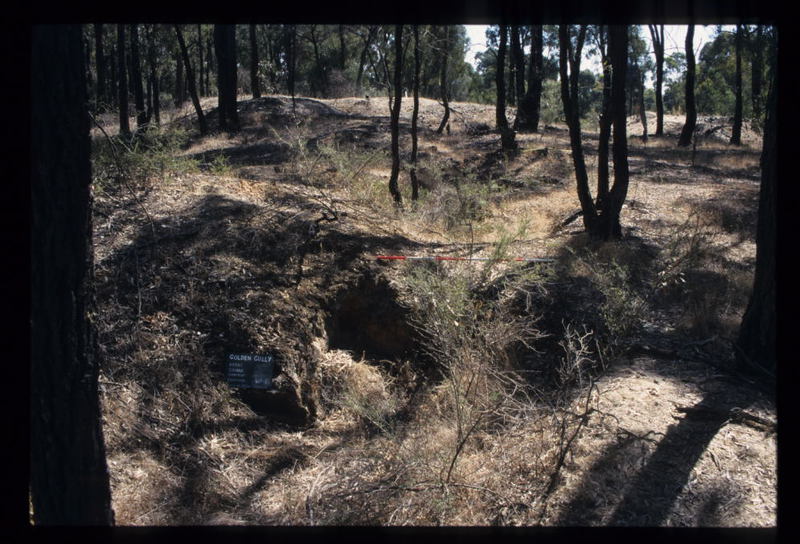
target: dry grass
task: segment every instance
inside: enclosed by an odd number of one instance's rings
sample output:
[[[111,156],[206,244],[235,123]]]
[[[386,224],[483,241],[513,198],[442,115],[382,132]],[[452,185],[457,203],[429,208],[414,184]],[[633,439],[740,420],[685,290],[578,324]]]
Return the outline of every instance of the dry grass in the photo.
[[[395,212],[385,186],[389,170],[386,132],[371,129],[355,144],[339,137],[364,125],[363,119],[324,116],[313,101],[297,102],[303,123],[289,123],[290,104],[245,102],[242,133],[195,138],[182,154],[199,159],[201,170],[154,177],[135,189],[154,226],[127,192],[113,190],[97,195],[95,227],[100,345],[104,353],[102,401],[115,511],[121,525],[230,524],[339,525],[590,525],[771,526],[775,524],[775,438],[744,425],[694,419],[677,408],[736,405],[763,417],[775,418],[770,400],[698,358],[719,362],[743,312],[752,280],[758,140],[747,131],[741,150],[720,141],[701,141],[692,167],[690,150],[676,150],[670,138],[631,141],[631,184],[622,217],[626,241],[596,246],[580,234],[580,220],[562,228],[561,222],[578,208],[566,131],[560,125],[536,135],[520,135],[522,154],[510,162],[486,159],[499,144],[498,134],[468,136],[467,123],[493,123],[493,107],[457,103],[449,135],[431,134],[442,112],[434,100],[423,100],[421,159],[436,183],[412,210],[406,173],[400,175],[407,209]],[[398,302],[425,310],[437,295],[462,285],[466,314],[453,307],[457,299],[435,299],[454,309],[452,327],[441,313],[438,330],[449,341],[438,344],[441,374],[419,353],[390,361],[370,356],[367,350],[330,349],[325,320],[336,307],[334,292],[354,288],[365,274],[378,274],[395,287]],[[221,366],[226,351],[275,349],[297,370],[281,386],[317,403],[316,418],[303,425],[291,424],[261,412],[225,384]],[[401,288],[421,267],[375,266],[370,256],[387,253],[490,256],[499,246],[509,256],[554,256],[558,262],[548,270],[497,266],[484,275],[476,262],[439,268],[441,285],[429,293]],[[389,117],[385,97],[320,101],[349,114]],[[516,319],[529,326],[549,335],[531,342],[535,350],[506,350]],[[510,395],[503,373],[510,368],[525,376],[526,397]],[[626,349],[647,344],[674,356],[625,356]],[[190,127],[191,108],[170,115]],[[682,119],[669,117],[666,132],[677,132]],[[654,485],[653,472],[677,488]],[[640,511],[641,496],[652,498],[650,510]],[[410,116],[410,100],[403,102],[403,116]],[[211,168],[207,157],[226,157]],[[305,143],[320,136],[316,149]]]

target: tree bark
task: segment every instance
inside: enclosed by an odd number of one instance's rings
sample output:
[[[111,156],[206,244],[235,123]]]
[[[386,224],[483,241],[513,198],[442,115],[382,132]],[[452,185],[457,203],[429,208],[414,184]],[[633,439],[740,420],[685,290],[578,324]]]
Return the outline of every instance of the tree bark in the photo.
[[[292,111],[294,116],[296,109],[295,88],[296,56],[296,39],[297,33],[295,25],[289,25],[290,29],[290,33],[288,41],[288,46],[289,52],[288,57],[288,75],[287,80],[288,90],[291,96],[292,104]]]
[[[518,130],[521,119],[520,111],[523,107],[525,96],[525,85],[524,76],[525,72],[524,65],[524,54],[521,46],[519,25],[511,25],[511,56],[515,69],[515,74],[514,81],[516,90],[517,102],[517,111],[513,125],[514,131]]]
[[[201,96],[207,96],[208,92],[204,85],[204,71],[203,48],[202,31],[201,24],[197,24],[197,38],[198,62],[198,94]]]
[[[201,107],[195,83],[194,73],[192,68],[188,51],[179,25],[175,24],[174,26],[187,76],[187,80],[191,99],[198,117],[198,122],[201,135],[206,135],[208,132],[208,125]]]
[[[506,99],[505,76],[504,70],[506,61],[507,37],[508,31],[506,25],[500,25],[500,33],[496,67],[496,85],[497,91],[496,114],[496,124],[501,136],[501,149],[506,153],[511,152],[517,149],[514,132],[509,126],[506,115]]]
[[[402,37],[403,25],[395,25],[395,55],[394,78],[394,99],[391,111],[391,144],[392,164],[389,185],[389,191],[398,207],[402,205],[402,197],[398,187],[398,181],[400,164],[399,149],[399,119],[402,96]]]
[[[217,61],[218,99],[219,109],[220,129],[230,131],[237,131],[239,127],[239,122],[237,110],[237,79],[236,56],[235,25],[214,24],[215,50]]]
[[[258,47],[256,37],[256,24],[249,24],[249,30],[251,57],[250,73],[251,81],[251,86],[253,98],[260,98],[261,94],[258,73],[259,56],[258,55]]]
[[[611,92],[612,76],[611,63],[608,53],[607,37],[608,33],[608,26],[598,28],[598,47],[600,51],[603,74],[603,96],[601,113],[599,121],[598,166],[597,196],[595,203],[596,209],[604,209],[607,200],[609,189],[609,169],[608,165],[609,155],[609,143],[611,132],[612,119],[611,104]]]
[[[157,126],[160,126],[160,90],[155,42],[157,28],[154,24],[150,26],[148,45],[148,61],[150,72],[150,77],[152,84],[152,114],[155,120]]]
[[[126,138],[130,137],[129,113],[128,108],[128,84],[126,75],[125,52],[125,28],[123,24],[117,24],[117,68],[119,113],[120,129],[120,135]]]
[[[96,111],[104,111],[107,103],[107,97],[106,82],[107,78],[106,71],[106,66],[103,48],[103,24],[94,24],[95,48],[95,55],[97,74],[97,86],[95,107]]]
[[[612,66],[612,78],[611,105],[613,120],[613,144],[614,184],[609,193],[608,198],[599,218],[599,234],[602,239],[618,238],[622,236],[620,220],[621,209],[626,198],[629,181],[629,172],[626,127],[626,118],[624,109],[625,101],[625,86],[628,52],[628,31],[626,25],[610,25],[609,30],[609,54]]]
[[[561,93],[565,116],[569,132],[572,158],[575,171],[578,197],[581,205],[584,227],[593,236],[596,232],[597,214],[589,187],[588,176],[582,146],[582,139],[579,110],[578,80],[580,72],[580,64],[583,44],[587,26],[581,25],[573,52],[572,40],[569,34],[569,25],[559,25],[559,61]]]
[[[31,198],[31,296],[30,485],[34,524],[39,525],[113,525],[114,519],[102,431],[98,386],[99,361],[95,331],[89,316],[93,303],[92,279],[93,261],[92,241],[90,144],[85,80],[81,48],[81,29],[79,25],[54,25],[32,27],[31,69]]]
[[[640,118],[643,130],[642,141],[646,143],[648,139],[648,127],[644,95],[645,91],[645,75],[643,70],[641,70],[637,64],[635,67],[636,74],[639,85],[639,90],[638,94],[639,102]]]
[[[751,58],[751,90],[753,110],[753,119],[759,124],[762,116],[762,81],[763,59],[763,25],[758,25],[753,43]]]
[[[137,129],[145,128],[149,120],[146,113],[144,101],[144,96],[141,65],[139,51],[138,25],[132,24],[130,27],[131,53],[131,76],[133,80],[137,125]]]
[[[185,101],[185,90],[184,86],[185,80],[184,71],[184,67],[180,53],[179,51],[175,56],[176,69],[174,97],[174,103],[176,107],[180,107]]]
[[[648,25],[649,27],[655,55],[656,59],[656,70],[655,93],[657,121],[655,136],[663,136],[663,78],[664,56],[664,25]]]
[[[678,146],[685,147],[690,145],[692,140],[697,118],[694,89],[695,85],[695,60],[693,47],[694,25],[689,25],[686,36],[685,49],[687,68],[685,90],[686,112],[686,119],[678,142]]]
[[[737,25],[735,40],[736,69],[735,72],[735,106],[731,137],[729,143],[733,145],[741,145],[741,136],[743,109],[742,74],[742,52],[743,30],[742,25]]]
[[[753,366],[764,369],[774,374],[777,364],[776,339],[776,243],[777,225],[776,221],[777,159],[777,65],[772,72],[772,83],[768,98],[763,138],[763,148],[761,158],[761,178],[756,243],[756,265],[753,289],[748,305],[744,314],[736,343],[736,354],[738,366],[744,370],[755,370]]]
[[[441,134],[446,126],[449,119],[450,113],[448,98],[447,81],[448,60],[449,48],[449,28],[446,24],[443,28],[443,52],[440,76],[440,92],[443,105],[445,109],[443,117],[436,131],[437,134]]]
[[[418,145],[418,137],[417,130],[418,126],[419,104],[420,61],[419,38],[419,29],[418,25],[413,25],[414,41],[414,69],[413,92],[413,106],[411,126],[412,149],[411,154],[411,162],[410,177],[412,189],[412,202],[416,203],[418,199],[419,185],[416,172]]]
[[[543,63],[542,52],[543,48],[542,25],[532,25],[531,30],[532,38],[527,91],[520,102],[515,121],[515,129],[521,131],[528,131],[537,132],[538,128],[543,74]]]

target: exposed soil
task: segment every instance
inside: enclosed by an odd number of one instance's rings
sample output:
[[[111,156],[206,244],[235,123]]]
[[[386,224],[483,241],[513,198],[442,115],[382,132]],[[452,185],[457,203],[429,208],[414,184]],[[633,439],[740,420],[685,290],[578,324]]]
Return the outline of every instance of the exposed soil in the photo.
[[[577,220],[563,224],[578,208],[566,127],[545,126],[539,134],[519,134],[520,155],[507,161],[500,153],[493,106],[454,103],[449,134],[435,135],[442,109],[435,100],[421,99],[419,172],[425,189],[423,202],[412,210],[407,169],[400,176],[407,209],[397,212],[389,202],[389,116],[387,98],[297,99],[294,114],[290,97],[270,96],[253,101],[240,96],[241,132],[193,139],[182,154],[197,161],[200,169],[150,180],[133,198],[126,187],[96,188],[94,229],[99,339],[104,361],[100,383],[116,521],[122,525],[250,524],[775,526],[776,520],[776,437],[772,425],[777,417],[769,388],[732,370],[730,347],[752,286],[761,137],[745,127],[741,148],[726,144],[726,120],[700,119],[703,128],[723,127],[700,139],[697,150],[675,148],[683,118],[666,116],[664,137],[642,142],[638,119],[628,122],[631,181],[622,217],[625,240],[596,249],[628,263],[632,285],[645,284],[656,267],[664,268],[664,282],[649,298],[632,334],[611,352],[592,389],[577,389],[568,409],[593,408],[561,429],[579,429],[557,473],[551,473],[558,438],[548,417],[514,420],[500,432],[482,431],[465,447],[450,489],[444,493],[424,477],[455,430],[436,419],[443,394],[409,317],[401,280],[413,265],[375,260],[378,255],[487,257],[502,233],[525,232],[511,242],[513,256],[555,258],[539,326],[555,335],[566,317],[588,323],[599,302],[588,284],[581,289],[581,248],[590,247]],[[225,381],[225,354],[268,352],[278,356],[274,391],[260,394],[230,388]],[[411,100],[402,102],[402,151],[409,160]],[[584,126],[589,171],[595,170],[597,127]],[[460,178],[487,190],[465,201]],[[704,264],[682,267],[670,257],[695,254]],[[192,113],[188,107],[171,118],[192,130]],[[385,406],[390,416],[356,411],[366,406]],[[212,127],[215,123],[215,99],[203,99]],[[543,353],[559,349],[556,337],[538,345]],[[452,212],[454,202],[474,202],[473,208]]]

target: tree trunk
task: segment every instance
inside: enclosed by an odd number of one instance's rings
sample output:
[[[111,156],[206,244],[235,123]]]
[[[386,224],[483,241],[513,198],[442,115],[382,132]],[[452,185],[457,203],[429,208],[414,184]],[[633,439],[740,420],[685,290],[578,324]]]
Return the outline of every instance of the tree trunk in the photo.
[[[648,139],[648,128],[644,95],[645,91],[645,76],[644,71],[639,68],[638,65],[635,65],[636,73],[639,84],[639,93],[638,91],[639,102],[640,118],[643,130],[642,141],[646,143]]]
[[[753,118],[756,122],[756,126],[760,125],[762,114],[762,81],[763,59],[763,25],[757,25],[755,38],[753,44],[751,60],[751,90],[753,109]]]
[[[515,68],[515,82],[518,107],[513,126],[514,130],[518,130],[521,120],[520,110],[523,109],[525,100],[525,85],[524,76],[525,72],[524,65],[524,54],[521,46],[519,25],[511,25],[511,49],[512,57]]]
[[[629,181],[629,172],[626,127],[626,118],[624,109],[625,101],[625,87],[628,52],[628,28],[623,25],[610,25],[609,30],[609,54],[612,66],[612,93],[613,140],[614,184],[609,193],[608,198],[599,218],[599,236],[603,239],[618,238],[622,236],[620,221],[620,215],[623,204],[626,198]]]
[[[125,28],[123,24],[117,24],[117,70],[119,113],[120,129],[120,135],[126,138],[130,137],[130,131],[128,105],[128,84],[126,75],[125,56]]]
[[[340,24],[339,23],[338,28],[339,46],[340,44],[339,53],[339,68],[343,73],[346,68],[346,46],[344,29],[344,25]]]
[[[412,147],[410,177],[412,189],[412,202],[416,203],[418,199],[418,195],[419,185],[416,172],[418,145],[418,136],[417,132],[419,108],[419,91],[420,69],[419,30],[418,25],[413,25],[414,39],[414,69],[413,92],[413,106],[411,126]]]
[[[237,108],[237,77],[235,31],[235,25],[214,24],[215,51],[217,59],[218,100],[219,108],[220,129],[230,131],[237,131],[239,127]]]
[[[160,88],[158,74],[157,59],[155,45],[157,27],[154,23],[150,28],[148,44],[148,61],[150,72],[150,77],[152,84],[152,114],[155,120],[157,126],[160,126]]]
[[[184,88],[185,78],[183,71],[184,67],[180,53],[179,51],[175,56],[176,69],[174,97],[174,103],[176,107],[180,107],[185,101],[185,92]]]
[[[131,56],[132,65],[131,68],[131,77],[133,78],[135,103],[137,123],[137,129],[145,128],[149,120],[146,113],[144,101],[144,96],[141,65],[139,51],[138,25],[130,24]]]
[[[367,58],[368,49],[371,46],[374,32],[374,27],[369,27],[367,35],[364,39],[364,44],[359,58],[359,62],[356,80],[356,88],[358,95],[362,94],[362,82],[363,74]]]
[[[756,242],[756,265],[753,289],[747,308],[744,314],[736,343],[736,353],[738,366],[745,370],[765,369],[774,375],[777,363],[776,340],[776,242],[777,226],[776,222],[777,156],[777,65],[772,72],[772,83],[768,99],[763,138],[763,148],[761,158],[761,179]]]
[[[403,25],[395,25],[395,55],[394,78],[394,99],[391,111],[391,144],[392,164],[389,185],[390,192],[397,206],[402,206],[402,198],[398,186],[399,169],[400,165],[399,148],[399,120],[402,96],[402,37]]]
[[[655,98],[656,102],[657,122],[655,136],[663,136],[663,78],[664,56],[664,25],[648,25],[650,30],[651,37],[653,44],[656,61]]]
[[[517,149],[517,145],[515,139],[515,134],[509,126],[506,116],[506,99],[505,76],[504,72],[506,60],[506,53],[508,37],[507,25],[500,25],[500,37],[497,55],[496,74],[497,101],[496,104],[496,124],[501,136],[501,149],[507,153]]]
[[[94,24],[95,48],[95,55],[97,74],[97,85],[95,109],[99,112],[105,110],[107,102],[106,80],[107,80],[105,59],[103,51],[103,28],[102,24]]]
[[[448,122],[450,113],[448,98],[447,83],[448,58],[449,50],[449,26],[445,25],[443,28],[443,52],[440,79],[440,91],[443,104],[445,111],[442,119],[436,131],[437,134],[441,134]]]
[[[31,252],[30,485],[33,519],[36,525],[113,525],[114,519],[102,429],[98,387],[99,361],[94,327],[89,317],[93,304],[92,278],[93,262],[92,242],[90,145],[85,80],[81,47],[81,29],[79,25],[55,25],[32,27],[31,69]]]
[[[559,25],[559,61],[561,94],[565,116],[569,132],[572,158],[575,171],[578,197],[581,205],[584,227],[593,236],[596,232],[597,214],[589,187],[588,176],[582,146],[582,139],[578,101],[578,80],[580,72],[581,54],[587,26],[581,25],[574,51],[569,33],[569,25]]]
[[[207,37],[206,48],[206,64],[205,75],[206,79],[205,83],[206,91],[206,95],[211,95],[211,75],[214,64],[213,61],[213,46],[212,48],[213,38],[211,37]]]
[[[601,210],[606,206],[609,189],[609,169],[608,165],[609,153],[609,144],[612,123],[611,98],[612,73],[607,44],[608,27],[600,26],[599,31],[599,47],[602,59],[603,79],[603,95],[601,115],[599,121],[598,166],[597,196],[595,203],[596,209]]]
[[[181,30],[179,25],[175,24],[174,26],[187,76],[187,80],[191,99],[198,117],[199,130],[201,135],[206,135],[208,132],[208,125],[201,107],[195,83],[195,79],[188,52]]]
[[[685,91],[686,111],[686,119],[679,139],[678,146],[686,147],[691,144],[696,123],[697,116],[694,91],[695,83],[695,62],[693,46],[694,25],[689,25],[686,36],[685,49],[687,67]]]
[[[297,33],[295,25],[290,25],[288,44],[289,53],[288,57],[288,75],[287,80],[288,90],[291,96],[292,104],[292,111],[294,116],[296,111],[295,86],[296,58],[296,37]]]
[[[542,25],[532,25],[531,30],[532,38],[527,92],[520,102],[515,123],[515,130],[538,132],[539,115],[541,99],[543,62],[542,54],[543,44]]]
[[[741,145],[741,136],[743,109],[742,74],[742,38],[743,30],[742,25],[737,25],[735,40],[736,69],[735,72],[735,107],[731,138],[729,143],[733,145]]]
[[[256,37],[256,24],[249,24],[249,31],[251,55],[251,64],[250,69],[251,85],[253,98],[260,98],[261,94],[258,73],[259,58],[258,53],[258,47]]]
[[[202,31],[201,24],[197,24],[197,38],[198,62],[198,92],[200,96],[207,96],[208,92],[204,85],[204,71],[203,48]]]

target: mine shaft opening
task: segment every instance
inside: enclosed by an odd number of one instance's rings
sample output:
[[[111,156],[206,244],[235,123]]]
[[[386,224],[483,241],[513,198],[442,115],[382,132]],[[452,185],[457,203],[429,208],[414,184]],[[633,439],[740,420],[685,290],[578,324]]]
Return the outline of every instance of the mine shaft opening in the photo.
[[[409,311],[398,302],[398,293],[385,279],[368,273],[363,275],[354,283],[340,290],[334,297],[325,323],[329,349],[337,349],[350,351],[354,358],[362,358],[378,362],[398,362],[411,359],[417,359],[419,345],[417,332],[411,324]]]

